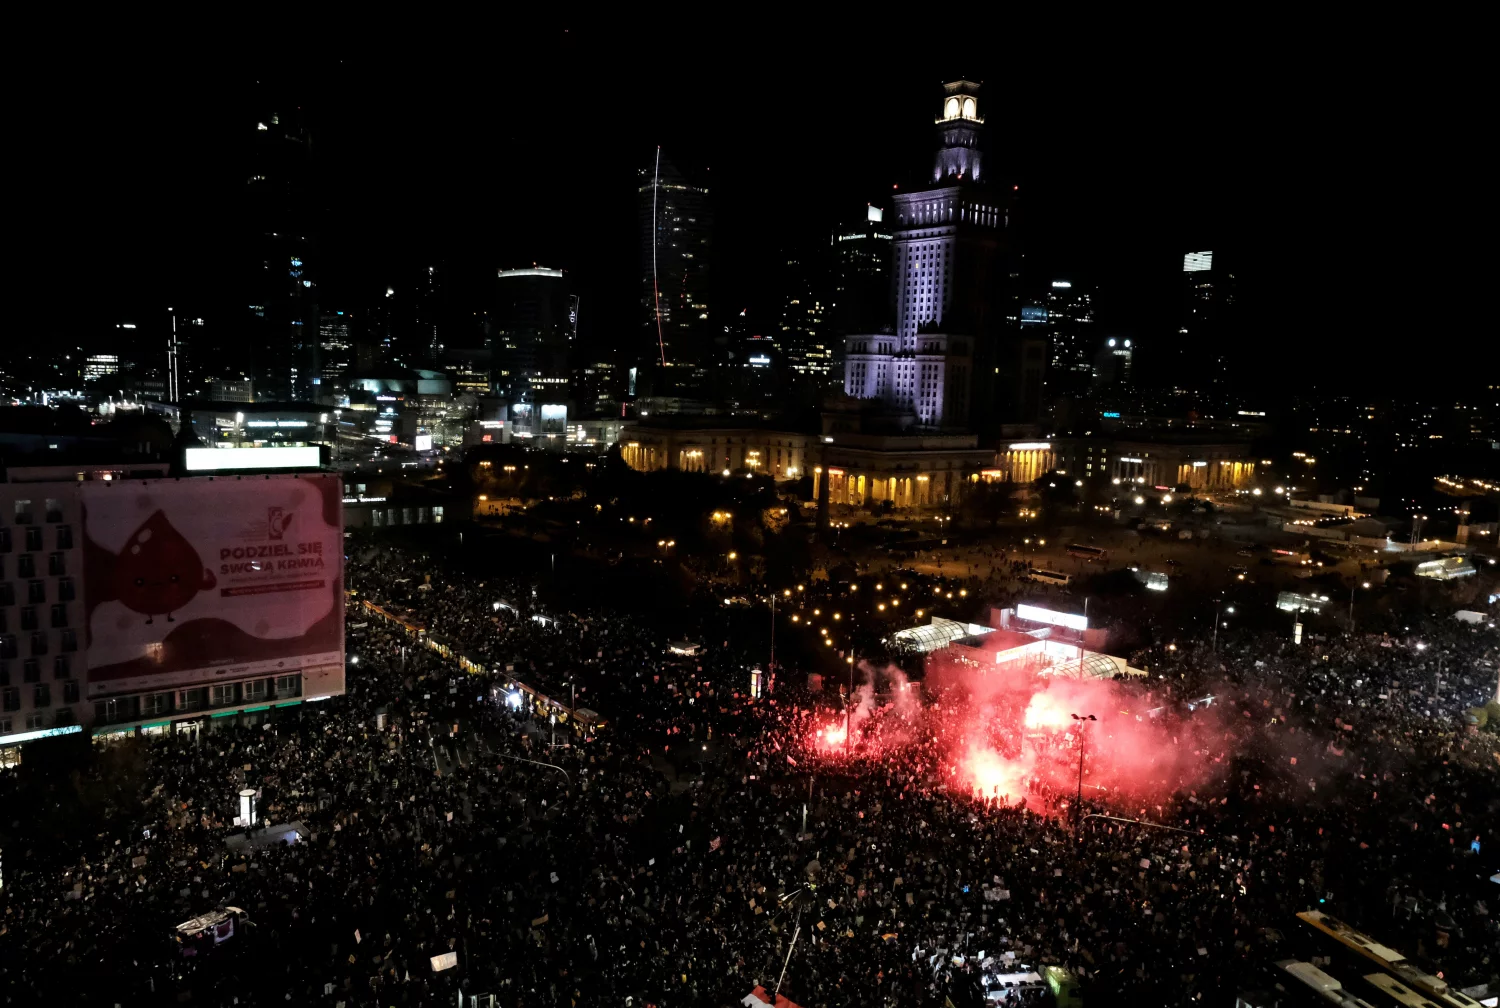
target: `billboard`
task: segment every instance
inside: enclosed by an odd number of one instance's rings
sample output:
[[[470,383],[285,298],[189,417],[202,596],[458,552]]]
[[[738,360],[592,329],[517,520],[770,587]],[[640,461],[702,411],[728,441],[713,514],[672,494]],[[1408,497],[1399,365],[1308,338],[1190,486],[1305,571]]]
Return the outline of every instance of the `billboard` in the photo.
[[[565,404],[541,404],[539,410],[540,422],[535,429],[536,436],[566,436],[566,430],[567,408]]]
[[[153,688],[178,687],[302,672],[304,697],[343,692],[342,478],[331,473],[269,476],[83,483],[81,487],[89,696]]]
[[[1016,609],[1016,617],[1030,621],[1046,623],[1080,631],[1086,630],[1088,626],[1087,619],[1080,615],[1066,613],[1026,604],[1017,604]]]
[[[1183,272],[1207,271],[1212,269],[1213,251],[1208,251],[1185,253],[1183,261]]]
[[[296,468],[318,468],[320,464],[320,448],[316,445],[303,447],[285,446],[254,448],[185,448],[185,466],[188,471],[208,471],[242,469]]]
[[[1022,325],[1027,324],[1044,323],[1048,321],[1049,317],[1048,309],[1037,306],[1022,306],[1020,313],[1020,318]]]

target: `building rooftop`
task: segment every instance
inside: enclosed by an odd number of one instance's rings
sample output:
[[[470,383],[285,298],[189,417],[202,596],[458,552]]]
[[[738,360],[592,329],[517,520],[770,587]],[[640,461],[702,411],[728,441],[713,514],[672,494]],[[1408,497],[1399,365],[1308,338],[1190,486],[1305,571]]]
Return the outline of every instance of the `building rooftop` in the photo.
[[[896,632],[892,639],[922,653],[927,653],[959,640],[977,638],[997,632],[991,628],[939,617],[932,617],[930,624],[910,628]]]
[[[183,400],[178,407],[184,412],[197,412],[216,411],[254,413],[277,412],[297,412],[316,413],[329,412],[329,407],[311,402],[244,402],[209,400]]]

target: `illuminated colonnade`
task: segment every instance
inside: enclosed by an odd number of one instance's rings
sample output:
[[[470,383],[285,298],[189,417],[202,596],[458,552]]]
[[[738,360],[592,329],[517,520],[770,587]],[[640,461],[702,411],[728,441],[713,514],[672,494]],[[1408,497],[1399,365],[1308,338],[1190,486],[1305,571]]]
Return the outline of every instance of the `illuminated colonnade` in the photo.
[[[621,459],[634,470],[645,472],[672,469],[687,472],[763,473],[781,481],[812,475],[814,500],[820,492],[824,469],[828,470],[830,502],[859,508],[883,503],[905,511],[957,505],[966,486],[994,470],[994,449],[980,449],[975,435],[865,435],[848,431],[824,435],[742,429],[682,429],[633,425],[621,431]],[[1052,455],[1045,445],[1017,448],[1017,464],[1038,477],[1052,465]]]
[[[631,425],[622,430],[620,442],[621,458],[630,468],[644,472],[671,469],[687,472],[756,472],[780,480],[797,479],[805,473],[807,445],[813,439],[802,433],[743,429],[690,429],[682,430]]]
[[[1031,483],[1056,467],[1056,458],[1050,442],[1020,442],[1011,444],[997,453],[996,465],[1010,481],[1018,483]]]
[[[1195,491],[1206,490],[1230,490],[1242,488],[1254,482],[1255,462],[1246,460],[1216,459],[1200,460],[1178,464],[1176,485],[1187,484]]]

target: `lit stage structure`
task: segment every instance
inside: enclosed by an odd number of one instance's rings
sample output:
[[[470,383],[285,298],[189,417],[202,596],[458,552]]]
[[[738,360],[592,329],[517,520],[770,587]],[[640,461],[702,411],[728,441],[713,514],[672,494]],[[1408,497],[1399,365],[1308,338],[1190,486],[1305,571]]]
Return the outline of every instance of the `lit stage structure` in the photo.
[[[1118,676],[1146,676],[1146,671],[1131,667],[1125,659],[1101,651],[1107,635],[1101,630],[1089,627],[1087,615],[1022,603],[1011,609],[991,610],[992,627],[934,618],[931,624],[899,632],[893,637],[926,654],[926,677],[929,687],[938,688],[961,681],[972,681],[973,676],[1029,674],[1041,677],[1080,679],[1109,679]]]

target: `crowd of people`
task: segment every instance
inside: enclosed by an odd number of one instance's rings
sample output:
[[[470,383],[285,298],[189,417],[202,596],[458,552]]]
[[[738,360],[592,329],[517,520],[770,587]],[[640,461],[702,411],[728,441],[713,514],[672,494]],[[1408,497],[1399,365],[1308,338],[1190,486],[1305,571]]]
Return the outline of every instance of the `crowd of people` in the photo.
[[[1104,794],[1086,798],[1087,809],[1117,816],[1083,821],[1044,803],[1002,805],[954,785],[941,748],[919,737],[874,759],[821,755],[804,744],[810,709],[837,703],[783,667],[768,695],[752,697],[746,653],[712,639],[701,657],[672,656],[646,604],[580,613],[560,610],[528,578],[456,576],[445,560],[357,540],[347,566],[348,694],[269,717],[98,749],[85,773],[105,781],[83,827],[48,835],[28,822],[28,809],[88,792],[83,782],[21,769],[0,775],[3,851],[0,986],[6,1003],[164,1004],[271,1005],[381,1006],[454,1003],[455,995],[493,995],[500,1006],[734,1006],[757,985],[809,1008],[970,1004],[984,975],[1058,969],[1093,1003],[1221,1004],[1289,950],[1299,909],[1332,911],[1462,984],[1496,980],[1500,929],[1481,884],[1493,871],[1500,797],[1497,737],[1464,724],[1461,712],[1494,696],[1498,652],[1493,631],[1425,618],[1404,636],[1350,635],[1312,645],[1259,634],[1154,653],[1147,689],[1157,705],[1209,702],[1221,725],[1213,782],[1127,807]],[[598,715],[603,724],[536,720],[508,689],[510,681]],[[219,944],[186,943],[174,925],[217,907],[236,907],[235,934]],[[232,826],[243,788],[255,789],[263,824],[296,824],[296,835]],[[424,641],[438,640],[485,672],[467,671]],[[1040,995],[1017,988],[1006,1004],[1034,1003]]]

